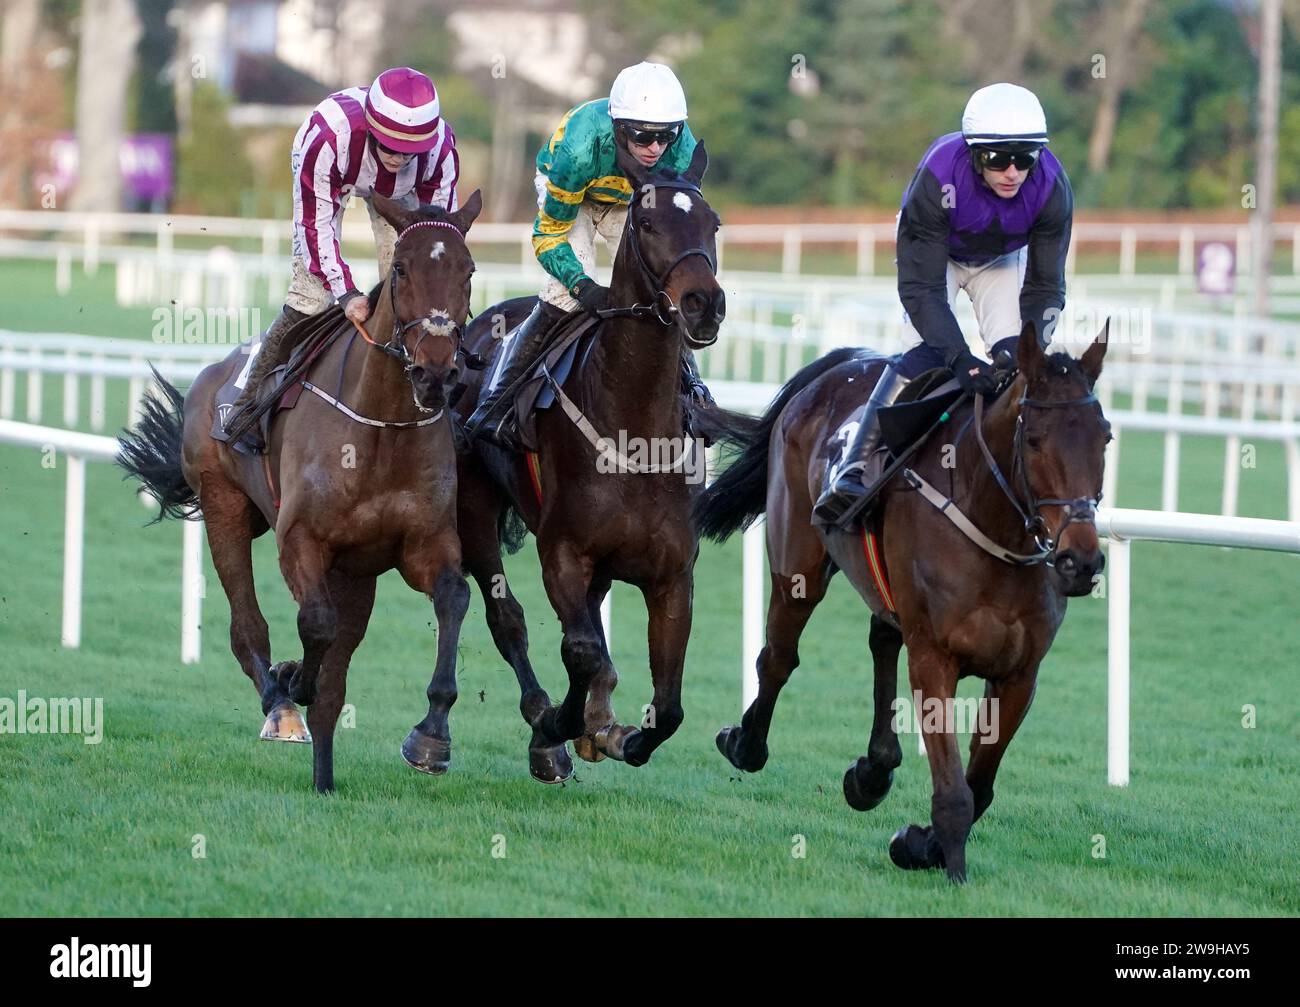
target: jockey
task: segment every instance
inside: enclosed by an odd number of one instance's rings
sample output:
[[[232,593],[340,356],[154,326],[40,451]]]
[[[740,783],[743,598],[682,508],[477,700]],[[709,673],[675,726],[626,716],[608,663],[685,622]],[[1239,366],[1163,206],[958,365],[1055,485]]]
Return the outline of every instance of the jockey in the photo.
[[[1029,90],[1006,82],[978,89],[965,105],[961,131],[939,137],[924,155],[904,195],[897,230],[898,289],[905,311],[903,356],[884,370],[865,408],[855,438],[813,511],[819,523],[834,524],[866,490],[862,475],[881,442],[877,410],[893,403],[909,380],[935,367],[948,367],[965,391],[989,395],[999,384],[989,363],[971,353],[952,309],[959,288],[970,297],[985,349],[994,361],[1003,350],[1013,351],[1023,324],[1032,323],[1040,342],[1046,342],[1065,301],[1064,269],[1072,229],[1073,195],[1064,168],[1049,150],[1045,116],[1038,98]]]
[[[501,351],[506,355],[493,388],[465,424],[470,437],[481,435],[498,446],[511,447],[501,423],[490,422],[510,389],[544,351],[558,321],[577,309],[593,314],[608,306],[609,288],[593,281],[596,234],[601,236],[613,254],[617,252],[632,194],[632,186],[616,163],[616,143],[646,167],[682,173],[689,165],[696,142],[686,123],[687,107],[683,89],[670,67],[644,61],[618,73],[608,99],[591,100],[568,111],[537,155],[535,182],[538,205],[532,239],[534,252],[548,277],[539,294],[540,302]],[[688,350],[683,353],[684,378],[688,388],[703,401],[711,401]]]
[[[257,387],[268,372],[287,360],[293,347],[285,335],[301,319],[320,313],[337,300],[350,320],[361,325],[369,316],[368,298],[356,286],[341,250],[340,229],[344,211],[354,191],[367,196],[373,191],[412,207],[433,204],[453,212],[457,207],[458,157],[452,127],[441,117],[439,98],[431,79],[412,68],[387,69],[368,87],[354,87],[332,94],[318,105],[297,132],[290,157],[293,180],[293,273],[283,308],[264,335],[262,345],[225,427],[230,430],[241,407],[254,400]],[[397,234],[367,200],[382,279],[391,267]]]

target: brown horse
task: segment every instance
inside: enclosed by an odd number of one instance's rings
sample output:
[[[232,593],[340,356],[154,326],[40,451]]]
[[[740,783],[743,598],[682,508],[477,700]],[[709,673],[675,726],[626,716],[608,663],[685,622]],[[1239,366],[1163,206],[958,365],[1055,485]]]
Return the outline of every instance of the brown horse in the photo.
[[[715,274],[715,234],[720,221],[698,190],[708,159],[701,143],[684,176],[651,174],[620,152],[619,163],[635,193],[614,264],[610,304],[625,306],[609,310],[585,365],[564,381],[565,394],[585,415],[586,435],[558,404],[536,419],[537,455],[528,457],[476,442],[473,454],[461,458],[459,521],[466,569],[480,585],[494,642],[516,673],[521,691],[521,714],[532,729],[530,770],[542,782],[561,782],[573,772],[564,742],[581,736],[577,752],[592,762],[607,756],[640,766],[682,723],[681,686],[692,611],[693,569],[698,547],[691,520],[691,504],[703,474],[703,447],[685,439],[679,380],[683,344],[696,349],[714,342],[726,307]],[[505,581],[501,563],[501,528],[514,510],[536,536],[546,592],[563,628],[562,658],[570,684],[563,702],[554,708],[529,663],[523,613]],[[602,630],[598,610],[614,578],[640,587],[649,612],[649,652],[655,697],[639,727],[617,724],[610,697],[618,680]],[[486,357],[497,350],[492,338],[528,315],[536,299],[520,298],[484,311],[467,332],[467,346]],[[632,444],[665,446],[666,464],[624,465],[613,456]],[[472,412],[482,387],[474,382],[456,408],[465,417]],[[689,465],[672,466],[684,452],[692,452],[701,478],[693,482]]]
[[[455,516],[456,466],[445,392],[456,381],[473,264],[464,237],[482,206],[478,192],[453,214],[431,206],[411,212],[377,194],[373,205],[399,233],[391,271],[373,295],[369,332],[392,337],[385,343],[359,339],[337,306],[300,324],[306,329],[332,325],[339,333],[314,363],[311,374],[331,391],[308,382],[295,408],[278,413],[270,426],[266,458],[239,453],[211,436],[217,391],[248,362],[243,348],[201,371],[184,398],[164,381],[165,400],[149,399],[140,426],[122,438],[121,464],[162,502],[162,516],[202,515],[215,568],[231,604],[231,650],[259,693],[266,718],[262,738],[297,742],[313,740],[315,787],[322,792],[333,789],[333,733],[344,699],[348,664],[368,625],[378,575],[395,567],[412,588],[431,596],[438,624],[437,658],[428,693],[429,711],[402,745],[402,755],[415,769],[434,774],[446,771],[450,756],[448,713],[456,698],[456,644],[470,593],[462,574]],[[251,543],[274,527],[282,573],[299,607],[297,623],[304,657],[272,666],[268,630],[254,592]],[[295,704],[308,705],[307,728]]]
[[[965,844],[971,826],[991,803],[997,766],[1032,701],[1039,666],[1064,618],[1067,597],[1087,594],[1103,564],[1094,518],[1109,427],[1093,394],[1106,348],[1105,330],[1078,361],[1060,353],[1046,355],[1029,326],[1018,339],[1018,372],[987,410],[966,400],[951,410],[951,438],[933,437],[887,485],[865,533],[824,532],[811,525],[811,507],[819,495],[838,429],[867,399],[883,361],[851,350],[838,350],[806,367],[782,389],[740,457],[700,498],[696,513],[701,534],[720,540],[765,512],[771,591],[764,648],[758,660],[759,693],[739,725],[723,729],[716,741],[735,767],[756,772],[767,762],[767,737],[779,692],[798,663],[798,641],[835,571],[841,569],[873,610],[869,641],[874,663],[874,719],[868,750],[844,775],[845,798],[854,809],[869,810],[885,798],[902,755],[894,721],[898,650],[907,644],[909,676],[932,773],[932,825],[900,829],[889,843],[892,861],[904,869],[943,867],[954,882],[966,879]],[[983,707],[964,776],[952,712],[958,680],[970,674],[986,680]]]

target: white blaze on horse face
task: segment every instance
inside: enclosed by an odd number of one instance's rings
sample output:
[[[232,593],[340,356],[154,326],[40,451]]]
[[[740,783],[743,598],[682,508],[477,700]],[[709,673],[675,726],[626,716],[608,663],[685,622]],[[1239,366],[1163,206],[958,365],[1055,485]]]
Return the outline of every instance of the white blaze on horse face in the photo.
[[[690,213],[693,207],[693,202],[689,196],[681,192],[676,192],[673,197],[673,205],[686,213]]]
[[[445,246],[443,242],[437,240],[432,247],[430,254],[430,258],[435,261],[441,258],[445,250]]]

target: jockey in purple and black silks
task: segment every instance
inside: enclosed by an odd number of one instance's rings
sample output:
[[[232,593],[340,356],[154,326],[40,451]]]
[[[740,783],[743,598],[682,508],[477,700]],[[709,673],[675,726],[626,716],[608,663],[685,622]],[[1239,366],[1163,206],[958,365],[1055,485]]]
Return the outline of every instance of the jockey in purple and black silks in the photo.
[[[1064,269],[1072,228],[1073,196],[1066,172],[1049,150],[1044,112],[1035,94],[1021,87],[1001,82],[975,91],[964,110],[961,131],[941,136],[927,150],[905,192],[897,230],[898,289],[905,313],[904,337],[910,348],[883,372],[865,408],[854,440],[813,511],[818,521],[833,525],[866,490],[861,481],[868,460],[881,447],[877,411],[895,401],[907,381],[930,369],[947,366],[965,390],[988,395],[997,385],[991,364],[971,353],[951,307],[962,288],[970,297],[986,352],[993,360],[1005,348],[1013,353],[1022,325],[1032,323],[1041,342],[1045,342],[1065,300]]]

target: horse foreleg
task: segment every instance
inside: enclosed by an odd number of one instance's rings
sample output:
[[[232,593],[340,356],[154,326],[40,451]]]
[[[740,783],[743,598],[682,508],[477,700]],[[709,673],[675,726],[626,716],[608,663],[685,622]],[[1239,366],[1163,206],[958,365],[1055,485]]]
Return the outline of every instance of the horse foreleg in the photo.
[[[930,646],[909,644],[909,674],[914,696],[919,695],[921,705],[916,715],[922,727],[932,778],[932,825],[924,828],[914,824],[898,831],[891,840],[889,851],[894,864],[906,870],[944,866],[951,881],[962,883],[966,879],[965,845],[973,820],[974,798],[963,773],[951,703],[956,691],[957,665],[955,658]],[[936,717],[940,720],[939,730],[927,729]]]
[[[611,731],[604,747],[607,754],[621,758],[631,766],[644,765],[659,746],[676,732],[684,717],[681,701],[681,685],[684,672],[684,662],[692,621],[693,581],[692,571],[688,569],[669,583],[642,589],[649,615],[648,630],[649,654],[654,690],[652,703],[642,722],[642,728],[619,738]],[[617,749],[621,740],[621,752]]]
[[[345,701],[347,673],[352,655],[364,636],[373,607],[376,578],[354,578],[333,570],[328,577],[331,595],[335,599],[338,613],[338,630],[335,640],[325,655],[320,674],[317,698],[308,709],[308,719],[313,741],[313,781],[318,792],[325,793],[334,789],[333,760],[334,732],[339,715]]]
[[[449,713],[457,698],[456,665],[459,634],[469,602],[469,587],[460,572],[459,542],[452,536],[432,552],[432,569],[426,569],[426,557],[403,563],[402,572],[409,584],[425,583],[433,604],[437,621],[437,650],[435,670],[427,690],[429,705],[427,716],[412,729],[401,748],[402,757],[413,768],[432,775],[440,775],[449,769],[451,753]]]
[[[902,762],[902,753],[894,723],[894,704],[897,697],[897,660],[903,642],[900,631],[873,614],[869,640],[873,659],[874,695],[873,721],[867,754],[859,758],[845,773],[843,789],[847,803],[856,810],[865,811],[875,807],[884,799],[892,785],[893,772]]]
[[[994,794],[993,784],[1002,757],[1031,705],[1036,687],[1037,667],[1015,679],[987,683],[979,719],[980,730],[972,733],[969,763],[966,778],[974,798],[974,820],[978,820],[992,802]]]
[[[601,663],[590,685],[589,695],[584,710],[584,734],[573,744],[577,754],[586,761],[597,762],[606,758],[597,740],[598,735],[607,738],[609,730],[615,725],[616,717],[612,705],[612,694],[618,683],[618,676],[612,661],[600,614],[600,608],[611,586],[611,581],[607,576],[594,579],[588,591],[588,612],[591,623],[599,637],[601,646]]]
[[[584,725],[584,708],[590,685],[601,667],[603,648],[600,635],[592,621],[587,600],[593,573],[591,560],[562,544],[542,557],[544,587],[562,626],[561,656],[569,679],[569,687],[560,705],[545,710],[535,724],[554,745],[582,735]]]
[[[331,564],[331,555],[325,545],[300,527],[284,535],[280,541],[280,564],[283,575],[299,608],[297,623],[303,650],[302,661],[289,677],[288,688],[290,698],[297,703],[309,706],[316,698],[318,674],[325,654],[333,643],[337,632],[337,611],[328,587],[327,574]]]

